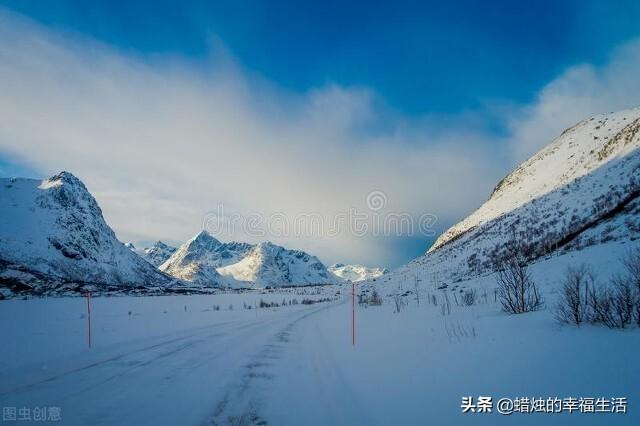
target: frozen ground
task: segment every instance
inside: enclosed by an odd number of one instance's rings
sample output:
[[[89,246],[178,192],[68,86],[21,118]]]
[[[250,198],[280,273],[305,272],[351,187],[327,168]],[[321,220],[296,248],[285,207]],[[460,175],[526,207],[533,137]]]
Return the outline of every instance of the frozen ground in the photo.
[[[63,424],[273,424],[277,425],[438,424],[639,424],[640,338],[639,330],[613,330],[590,326],[578,328],[557,326],[549,309],[516,317],[503,314],[492,296],[493,277],[460,284],[479,288],[480,302],[473,306],[457,306],[452,298],[451,313],[443,315],[441,306],[426,302],[430,295],[443,296],[425,282],[419,307],[414,295],[405,296],[402,311],[394,314],[394,303],[387,297],[381,307],[357,308],[357,346],[351,346],[349,291],[344,291],[333,302],[247,310],[242,305],[266,301],[334,297],[338,288],[281,290],[268,294],[252,293],[197,296],[97,298],[93,300],[94,348],[86,349],[85,300],[78,298],[2,301],[0,305],[0,340],[0,407],[61,406]],[[461,414],[461,397],[478,395],[500,397],[628,397],[628,414]],[[549,308],[553,306],[558,277],[568,262],[589,261],[605,280],[625,246],[611,244],[540,262],[532,270],[544,292]],[[385,295],[399,285],[412,289],[407,283],[379,283]]]

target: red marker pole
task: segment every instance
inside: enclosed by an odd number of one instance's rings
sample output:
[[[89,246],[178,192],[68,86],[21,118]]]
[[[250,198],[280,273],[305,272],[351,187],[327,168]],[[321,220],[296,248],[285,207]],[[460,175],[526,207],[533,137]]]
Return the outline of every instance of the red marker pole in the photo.
[[[91,329],[92,328],[91,321],[91,304],[90,302],[91,298],[91,294],[89,291],[86,295],[87,299],[87,308],[88,328],[88,346],[90,350],[92,346],[92,342]]]
[[[355,283],[352,282],[352,345],[355,346]]]

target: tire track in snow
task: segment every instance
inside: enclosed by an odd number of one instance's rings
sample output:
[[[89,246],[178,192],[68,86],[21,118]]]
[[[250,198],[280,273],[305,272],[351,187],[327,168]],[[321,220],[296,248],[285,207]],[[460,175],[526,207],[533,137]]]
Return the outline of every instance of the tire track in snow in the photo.
[[[40,404],[65,407],[64,424],[138,424],[143,423],[166,424],[198,424],[210,411],[211,400],[225,393],[224,383],[231,380],[233,370],[237,371],[247,362],[256,347],[255,341],[264,342],[268,337],[264,335],[264,330],[275,329],[301,316],[299,312],[284,312],[282,316],[255,321],[239,323],[235,321],[204,327],[180,337],[156,341],[143,347],[129,347],[129,351],[76,368],[45,376],[21,385],[8,387],[0,397],[0,405],[19,406],[36,401]]]
[[[274,378],[272,368],[281,357],[283,351],[289,342],[296,326],[302,321],[320,312],[332,308],[335,304],[318,308],[304,314],[290,322],[271,337],[273,338],[254,355],[252,360],[248,363],[237,373],[235,381],[230,385],[224,396],[217,404],[211,416],[203,424],[207,426],[230,425],[237,426],[264,426],[268,424],[267,420],[260,415],[260,410],[262,402],[262,396],[269,388],[269,382]]]

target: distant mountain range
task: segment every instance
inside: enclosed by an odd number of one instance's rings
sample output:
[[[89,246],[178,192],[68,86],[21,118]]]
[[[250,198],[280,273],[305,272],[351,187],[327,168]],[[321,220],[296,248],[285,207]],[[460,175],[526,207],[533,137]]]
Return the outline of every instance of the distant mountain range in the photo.
[[[628,110],[594,116],[566,130],[555,140],[499,182],[486,202],[469,216],[443,233],[423,256],[388,274],[383,269],[338,264],[328,268],[317,258],[302,251],[290,250],[268,242],[257,244],[222,242],[205,232],[200,233],[176,249],[159,241],[143,251],[121,243],[104,220],[100,207],[82,182],[70,173],[64,172],[43,180],[0,178],[0,298],[23,294],[57,295],[85,291],[154,293],[170,291],[192,291],[224,287],[266,287],[338,283],[344,280],[391,280],[398,274],[443,282],[454,282],[491,272],[507,247],[516,243],[531,262],[554,253],[577,250],[592,245],[615,241],[634,241],[640,238],[640,108]]]
[[[194,291],[205,288],[287,286],[319,284],[333,284],[341,282],[315,257],[301,251],[291,250],[269,243],[252,244],[235,242],[223,243],[203,231],[177,249],[159,241],[150,247],[140,250],[130,243],[122,244],[104,220],[100,207],[82,182],[69,172],[62,172],[45,180],[8,178],[0,178],[0,298],[21,294],[60,295],[89,291],[116,293],[159,293],[169,291]]]
[[[386,268],[372,267],[368,267],[360,265],[347,265],[338,263],[333,265],[328,268],[333,274],[345,280],[356,282],[377,278],[389,272]]]
[[[269,287],[320,284],[335,284],[341,281],[328,271],[319,259],[302,251],[292,250],[267,242],[254,245],[240,242],[222,242],[204,231],[202,231],[177,249],[163,244],[161,251],[157,243],[151,248],[143,250],[141,255],[146,258],[150,257],[149,253],[158,253],[153,264],[157,264],[160,270],[178,279],[207,287]]]

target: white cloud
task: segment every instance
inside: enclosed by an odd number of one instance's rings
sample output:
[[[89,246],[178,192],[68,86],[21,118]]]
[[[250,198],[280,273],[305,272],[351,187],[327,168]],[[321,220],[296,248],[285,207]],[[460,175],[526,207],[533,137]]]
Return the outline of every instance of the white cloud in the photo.
[[[640,39],[626,44],[615,50],[606,64],[599,66],[588,64],[581,64],[570,68],[543,88],[532,105],[521,107],[510,119],[512,155],[515,161],[519,162],[524,160],[546,145],[568,127],[595,114],[634,107],[640,105],[640,85],[637,78],[640,73]]]
[[[364,211],[366,194],[376,189],[388,194],[388,211],[438,214],[441,226],[474,210],[487,195],[506,165],[490,148],[490,137],[463,118],[476,116],[473,111],[446,120],[445,125],[429,116],[414,120],[386,110],[383,101],[369,88],[328,85],[302,94],[290,93],[251,75],[227,58],[204,70],[172,58],[150,60],[123,53],[90,40],[72,40],[0,10],[0,152],[28,162],[45,175],[68,169],[84,180],[103,208],[106,218],[122,240],[153,240],[184,241],[201,228],[204,214],[223,203],[226,211],[272,213],[277,211],[292,219],[298,213],[317,212],[327,218],[355,207]],[[632,72],[638,72],[638,47],[633,45],[623,49],[602,69],[585,66],[570,70],[543,90],[536,103],[505,115],[511,127],[514,141],[510,146],[516,157],[543,145],[568,125],[587,115],[634,99],[624,85],[630,85]],[[385,264],[390,258],[387,247],[370,243],[370,239],[343,234],[335,238],[275,239],[280,243],[315,253],[325,262],[341,261]],[[257,240],[241,234],[234,238]],[[607,89],[608,100],[601,95]]]

